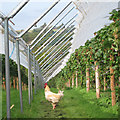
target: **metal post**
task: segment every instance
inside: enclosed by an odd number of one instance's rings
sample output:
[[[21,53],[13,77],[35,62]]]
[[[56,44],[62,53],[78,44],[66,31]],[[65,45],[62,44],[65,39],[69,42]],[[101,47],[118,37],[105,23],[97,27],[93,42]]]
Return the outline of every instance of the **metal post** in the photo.
[[[7,111],[7,118],[10,118],[10,75],[9,60],[9,39],[8,24],[8,19],[7,17],[4,21],[5,25],[4,37],[5,41],[5,65],[6,79],[6,97]]]
[[[31,102],[31,69],[30,56],[30,46],[28,46],[28,89],[29,101],[29,105]]]
[[[38,87],[41,87],[39,86],[40,84],[41,78],[40,77],[39,70],[39,66],[37,62],[37,68],[38,80]]]
[[[32,75],[31,77],[31,98],[33,101],[33,96],[32,85]]]
[[[36,62],[36,74],[37,78],[36,85],[36,91],[38,88],[38,82],[39,80],[38,71],[37,67],[38,69],[37,62],[38,61],[34,61]]]
[[[43,85],[44,84],[43,81],[42,73],[39,67],[38,61],[36,64],[37,64],[37,69],[39,81],[38,84],[39,84],[38,87],[42,89],[44,88]]]
[[[22,94],[22,87],[21,80],[21,76],[20,63],[20,59],[19,46],[19,40],[17,40],[16,43],[16,54],[17,62],[18,70],[18,74],[19,86],[19,90],[20,98],[21,112],[23,112],[23,107]]]
[[[36,95],[36,66],[35,55],[33,53],[33,57],[34,67],[34,92]]]
[[[18,4],[20,5],[16,5],[18,6],[14,9],[13,10],[8,16],[8,18],[13,18],[25,5],[31,0],[24,0],[20,3]]]

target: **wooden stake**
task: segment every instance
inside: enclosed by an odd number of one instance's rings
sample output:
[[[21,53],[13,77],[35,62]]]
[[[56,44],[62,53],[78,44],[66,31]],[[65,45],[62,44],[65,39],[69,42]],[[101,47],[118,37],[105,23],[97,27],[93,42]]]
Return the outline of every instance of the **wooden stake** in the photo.
[[[90,89],[90,79],[89,68],[86,67],[86,83],[87,93]]]
[[[18,76],[17,79],[17,91],[19,89],[18,82]]]
[[[120,87],[120,76],[119,78],[119,89]]]
[[[15,89],[15,77],[13,77],[13,86]]]
[[[82,71],[81,72],[81,79],[80,86],[82,87],[83,82]]]
[[[78,86],[78,74],[76,70],[76,89]]]
[[[115,101],[116,98],[115,91],[115,85],[114,72],[114,68],[113,70],[112,66],[111,64],[110,68],[111,82],[111,93],[112,101],[112,105],[113,107],[116,103],[116,99]],[[110,55],[110,61],[114,61],[112,60],[114,59],[112,55]]]
[[[99,66],[97,65],[97,61],[95,61],[95,74],[96,86],[96,97],[99,98],[100,98],[100,85],[99,74],[99,70],[98,72]]]
[[[70,78],[69,80],[69,88],[70,86]]]
[[[72,80],[72,89],[74,86],[74,75],[73,73]]]
[[[118,82],[119,85],[119,89],[120,87],[120,74],[119,77],[119,84]],[[118,58],[119,58],[120,55],[120,51],[118,51]],[[120,64],[118,66],[120,71]],[[120,50],[120,45],[119,48]],[[120,59],[117,60],[119,60],[120,62]]]
[[[6,89],[5,82],[6,81],[3,81],[4,91]]]
[[[24,84],[24,88],[26,92],[26,84]]]
[[[4,89],[5,91],[5,80],[4,82],[5,78],[3,75],[3,82],[2,86]]]
[[[104,91],[106,91],[106,77],[104,75]]]

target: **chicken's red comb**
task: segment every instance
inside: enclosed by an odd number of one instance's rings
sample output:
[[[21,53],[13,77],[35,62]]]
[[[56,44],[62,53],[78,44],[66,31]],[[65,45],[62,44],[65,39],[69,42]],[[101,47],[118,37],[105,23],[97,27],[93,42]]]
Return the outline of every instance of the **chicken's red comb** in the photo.
[[[44,84],[47,85],[47,83]]]

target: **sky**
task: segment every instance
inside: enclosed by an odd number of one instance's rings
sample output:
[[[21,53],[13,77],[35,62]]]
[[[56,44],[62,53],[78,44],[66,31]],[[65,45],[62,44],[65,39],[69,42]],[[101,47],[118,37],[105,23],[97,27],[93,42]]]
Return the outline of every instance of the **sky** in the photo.
[[[26,6],[12,19],[11,20],[16,24],[12,27],[16,29],[14,30],[19,30],[24,29],[29,26],[29,25],[33,23],[34,19],[35,20],[47,10],[55,1],[56,0],[30,0]],[[70,1],[68,0],[61,0],[45,17],[41,20],[37,26],[38,27],[44,24],[45,22],[48,23],[65,7]],[[1,11],[6,15],[7,15],[22,1],[20,0],[11,0],[11,2],[8,1],[10,0],[2,0],[2,2],[0,2],[1,3],[0,10]],[[71,13],[67,16],[66,17],[60,24],[65,23],[73,16],[78,12],[75,8]],[[59,20],[62,16],[74,6],[73,2],[63,14],[61,14],[61,15],[53,24]]]

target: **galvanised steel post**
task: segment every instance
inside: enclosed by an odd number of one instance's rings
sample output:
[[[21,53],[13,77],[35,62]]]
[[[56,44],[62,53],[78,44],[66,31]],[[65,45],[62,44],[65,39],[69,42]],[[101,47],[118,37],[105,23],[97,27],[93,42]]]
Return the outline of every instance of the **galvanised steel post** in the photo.
[[[16,54],[17,62],[18,70],[18,74],[19,86],[19,90],[20,98],[21,112],[23,112],[23,107],[22,94],[22,87],[21,80],[21,76],[20,63],[20,58],[19,45],[19,41],[20,40],[16,39]]]
[[[7,118],[10,118],[10,75],[9,60],[9,34],[8,30],[9,32],[8,28],[9,24],[8,26],[8,18],[5,18],[4,22],[5,24],[4,34],[5,46],[5,66],[6,80],[6,97],[7,111]]]
[[[33,57],[34,67],[34,94],[36,94],[36,64],[35,55],[33,53]]]
[[[30,74],[31,80],[30,78],[31,82],[30,80],[31,86],[30,85],[31,89],[31,98],[33,101],[33,97],[32,84],[32,73],[31,75],[32,69],[31,70],[32,66],[31,62],[32,64],[32,58],[30,53]]]
[[[36,62],[36,70],[37,74],[36,72],[37,76],[37,83],[36,81],[37,85],[36,84],[37,88],[38,89],[39,82],[40,80],[38,70],[39,72],[37,60]]]
[[[36,63],[36,74],[37,78],[36,85],[36,89],[38,89],[38,84],[39,80],[38,71],[37,61],[35,61]]]
[[[31,68],[30,55],[30,46],[28,46],[28,92],[29,100],[29,104],[31,104]]]
[[[38,86],[40,89],[40,84],[41,78],[39,72],[39,66],[37,62],[37,67],[38,79]]]

